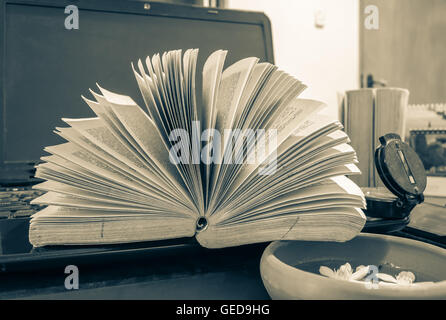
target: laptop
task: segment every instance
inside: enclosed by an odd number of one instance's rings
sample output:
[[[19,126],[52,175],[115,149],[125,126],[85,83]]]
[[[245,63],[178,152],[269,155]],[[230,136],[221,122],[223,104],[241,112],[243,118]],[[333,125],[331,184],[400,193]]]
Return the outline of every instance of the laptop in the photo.
[[[197,74],[201,74],[205,58],[218,49],[228,49],[225,67],[245,57],[255,56],[266,62],[274,63],[271,29],[269,20],[263,13],[249,12],[128,0],[87,0],[71,1],[49,0],[42,1],[10,0],[0,0],[0,82],[1,120],[0,159],[0,258],[1,271],[7,271],[39,265],[43,267],[71,258],[102,259],[106,256],[125,256],[171,249],[182,249],[196,244],[190,239],[108,246],[48,248],[34,250],[28,240],[29,216],[40,208],[28,203],[40,193],[31,187],[40,181],[34,177],[34,168],[44,154],[43,147],[63,142],[52,130],[58,126],[64,126],[61,117],[77,118],[94,116],[82,99],[81,95],[89,96],[89,88],[95,88],[97,83],[113,91],[131,96],[140,106],[144,105],[130,64],[153,54],[175,49],[199,48],[199,56]],[[74,4],[78,14],[77,28],[67,28],[65,21],[73,11],[65,10],[66,6]],[[197,88],[201,88],[201,77],[197,77]]]

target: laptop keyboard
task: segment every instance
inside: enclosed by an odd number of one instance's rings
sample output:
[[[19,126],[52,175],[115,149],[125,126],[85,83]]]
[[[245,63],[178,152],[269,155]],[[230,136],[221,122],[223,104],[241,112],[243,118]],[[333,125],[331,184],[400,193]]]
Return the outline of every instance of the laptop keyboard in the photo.
[[[43,194],[45,192],[38,190],[32,189],[32,187],[7,187],[5,188],[0,188],[0,219],[7,219],[28,217],[40,210],[44,208],[44,206],[39,205],[35,205],[29,204],[33,199]]]

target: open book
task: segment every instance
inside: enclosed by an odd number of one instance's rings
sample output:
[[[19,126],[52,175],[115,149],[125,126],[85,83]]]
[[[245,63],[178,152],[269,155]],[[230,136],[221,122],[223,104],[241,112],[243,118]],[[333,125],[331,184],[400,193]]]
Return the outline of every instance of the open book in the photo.
[[[204,247],[215,248],[284,239],[346,241],[358,234],[364,225],[365,217],[361,210],[366,205],[362,192],[346,175],[359,174],[356,156],[340,123],[319,114],[324,104],[317,101],[296,98],[306,88],[301,82],[269,63],[261,63],[254,57],[241,60],[223,70],[227,51],[219,50],[210,55],[203,67],[201,95],[196,94],[195,84],[198,49],[188,49],[184,54],[179,50],[154,55],[132,66],[140,90],[145,103],[145,110],[137,105],[131,97],[110,92],[98,86],[99,92],[91,91],[92,99],[83,98],[97,116],[93,118],[63,119],[69,127],[56,128],[55,133],[66,139],[66,143],[44,148],[51,155],[42,157],[44,163],[37,165],[36,176],[47,180],[34,187],[48,192],[32,202],[48,206],[31,217],[29,239],[33,246],[105,244],[193,237]]]

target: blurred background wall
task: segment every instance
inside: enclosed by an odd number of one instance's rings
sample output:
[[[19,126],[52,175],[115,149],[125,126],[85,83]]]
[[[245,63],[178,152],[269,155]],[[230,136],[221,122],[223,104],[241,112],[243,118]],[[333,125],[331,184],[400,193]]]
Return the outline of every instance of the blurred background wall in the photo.
[[[329,111],[331,115],[337,116],[337,92],[359,88],[359,0],[275,0],[226,0],[225,7],[232,9],[263,11],[270,18],[272,26],[274,51],[276,64],[281,68],[305,83],[308,87],[301,97],[312,98],[324,101],[329,105]]]

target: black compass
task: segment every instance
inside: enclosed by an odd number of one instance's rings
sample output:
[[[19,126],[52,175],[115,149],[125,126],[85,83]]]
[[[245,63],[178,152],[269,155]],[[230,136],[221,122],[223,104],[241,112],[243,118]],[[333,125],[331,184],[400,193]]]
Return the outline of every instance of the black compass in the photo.
[[[381,145],[375,150],[375,164],[378,174],[386,187],[368,188],[361,188],[366,196],[367,206],[367,210],[364,211],[368,219],[368,226],[366,223],[366,229],[375,226],[379,229],[379,225],[406,225],[409,221],[409,217],[410,213],[415,206],[424,201],[423,193],[426,187],[427,179],[425,169],[422,162],[416,153],[407,143],[403,142],[398,134],[390,133],[379,138]]]

